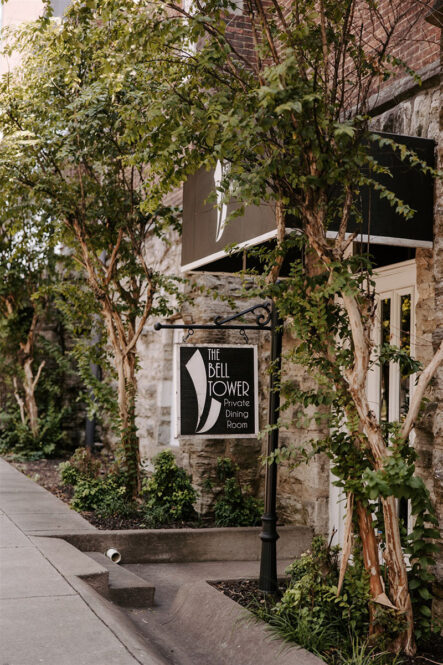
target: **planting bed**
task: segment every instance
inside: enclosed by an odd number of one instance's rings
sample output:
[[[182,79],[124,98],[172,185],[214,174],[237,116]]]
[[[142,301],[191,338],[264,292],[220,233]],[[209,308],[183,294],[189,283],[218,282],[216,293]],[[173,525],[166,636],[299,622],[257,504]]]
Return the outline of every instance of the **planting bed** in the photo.
[[[257,579],[247,579],[211,582],[212,586],[243,607],[248,608],[252,610],[259,609],[261,605],[272,603],[272,598],[264,599],[264,595],[259,589]],[[420,649],[415,657],[411,658],[402,656],[396,665],[425,665],[428,663],[435,665],[442,665],[443,661],[443,636],[438,636],[431,643]],[[279,586],[279,595],[282,595],[286,587],[286,583],[282,581]]]
[[[69,505],[73,495],[73,488],[62,484],[60,478],[58,467],[66,459],[47,459],[19,461],[5,457],[7,461],[24,474]],[[104,517],[89,511],[80,511],[81,515],[96,528],[102,530],[147,529],[141,516],[129,517],[116,516],[110,517]],[[213,520],[200,520],[198,521],[169,523],[161,526],[161,528],[173,529],[178,528],[209,528],[215,526]]]

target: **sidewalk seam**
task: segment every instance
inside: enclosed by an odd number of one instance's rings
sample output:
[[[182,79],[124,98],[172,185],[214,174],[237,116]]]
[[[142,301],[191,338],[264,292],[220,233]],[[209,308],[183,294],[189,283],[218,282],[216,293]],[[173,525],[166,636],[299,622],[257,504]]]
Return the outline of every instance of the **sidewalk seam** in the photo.
[[[83,595],[74,585],[66,574],[57,568],[36,543],[32,543],[32,547],[35,548],[57,573],[62,577],[72,590],[73,594],[59,594],[51,597],[78,597],[101,623],[109,633],[111,633],[117,641],[124,649],[128,655],[136,661],[140,665],[145,665],[122,640],[119,636],[104,620],[96,611]],[[29,540],[30,535],[21,527],[15,521],[13,516],[9,514],[6,510],[2,509],[2,511],[6,516],[23,535]],[[1,600],[20,600],[31,598],[49,598],[52,596],[30,596],[23,598],[12,597]],[[51,529],[47,529],[40,534],[33,534],[39,537],[43,537],[46,530],[47,533]],[[71,576],[79,581],[82,581],[80,577],[76,575]],[[93,588],[88,586],[92,593],[96,593]],[[29,511],[22,513],[14,513],[17,514],[30,514]],[[64,505],[58,497],[54,497]],[[43,489],[50,495],[49,491],[44,488]],[[43,513],[49,515],[55,512]],[[73,511],[74,516],[79,514]],[[18,549],[16,548],[5,548],[8,549]],[[39,514],[38,512],[32,514]],[[20,471],[19,473],[24,476]]]
[[[75,596],[79,597],[82,601],[105,627],[117,640],[124,648],[129,655],[136,660],[139,665],[145,665],[139,659],[121,639],[118,635],[100,616],[91,605],[72,583],[70,579],[62,571],[57,568],[40,548],[37,543],[35,545],[36,549],[40,552],[43,557],[63,578],[72,589]],[[81,577],[77,575],[72,575],[75,579],[80,581]],[[90,588],[92,593],[96,593],[99,595],[91,586]],[[71,596],[71,594],[66,594],[67,596]]]
[[[72,597],[79,594],[71,593],[64,593],[66,594],[46,595],[42,595],[20,596],[2,597],[1,596],[0,601],[11,600],[25,600],[33,598],[57,598]]]

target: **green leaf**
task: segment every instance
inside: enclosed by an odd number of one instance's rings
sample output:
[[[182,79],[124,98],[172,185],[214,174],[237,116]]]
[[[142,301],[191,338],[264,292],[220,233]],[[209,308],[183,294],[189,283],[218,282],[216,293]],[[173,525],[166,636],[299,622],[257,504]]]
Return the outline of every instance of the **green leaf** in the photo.
[[[432,600],[433,598],[433,596],[426,587],[423,587],[418,589],[418,592],[420,596],[423,600]]]

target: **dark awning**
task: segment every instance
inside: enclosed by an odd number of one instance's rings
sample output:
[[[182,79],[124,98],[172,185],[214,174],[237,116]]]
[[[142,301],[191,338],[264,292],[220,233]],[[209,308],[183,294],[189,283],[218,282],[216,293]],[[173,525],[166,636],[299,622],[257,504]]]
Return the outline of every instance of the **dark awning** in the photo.
[[[208,198],[215,189],[215,172],[202,169],[187,180],[184,186],[183,209],[182,271],[192,270],[213,264],[226,256],[226,248],[235,244],[240,249],[271,240],[276,234],[273,205],[248,206],[243,216],[235,218],[224,226],[223,221],[235,208],[235,203],[226,206],[224,211],[218,210]],[[391,207],[386,199],[382,199],[377,192],[362,187],[361,198],[363,223],[353,228],[351,223],[348,231],[359,230],[359,240],[366,243],[392,245],[408,247],[431,247],[433,238],[433,178],[401,161],[389,146],[381,148],[373,143],[372,153],[378,162],[389,167],[393,177],[379,176],[378,180],[396,194],[398,198],[417,211],[412,220],[406,220]],[[408,147],[430,166],[434,165],[434,140],[388,134],[382,134]],[[329,229],[328,236],[333,237],[336,231]]]

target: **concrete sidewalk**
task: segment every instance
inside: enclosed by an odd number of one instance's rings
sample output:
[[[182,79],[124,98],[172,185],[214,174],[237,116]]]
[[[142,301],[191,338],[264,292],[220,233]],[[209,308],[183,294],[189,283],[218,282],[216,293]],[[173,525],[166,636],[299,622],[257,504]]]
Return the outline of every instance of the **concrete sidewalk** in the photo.
[[[81,594],[70,576],[62,574],[45,556],[43,545],[61,542],[41,535],[69,532],[77,533],[95,531],[94,527],[58,499],[0,459],[0,665],[134,665],[142,663],[158,664],[158,659],[139,647],[140,658],[131,653],[125,640],[121,640],[114,626],[117,621],[104,621],[98,614],[93,602],[87,603],[87,592]]]

